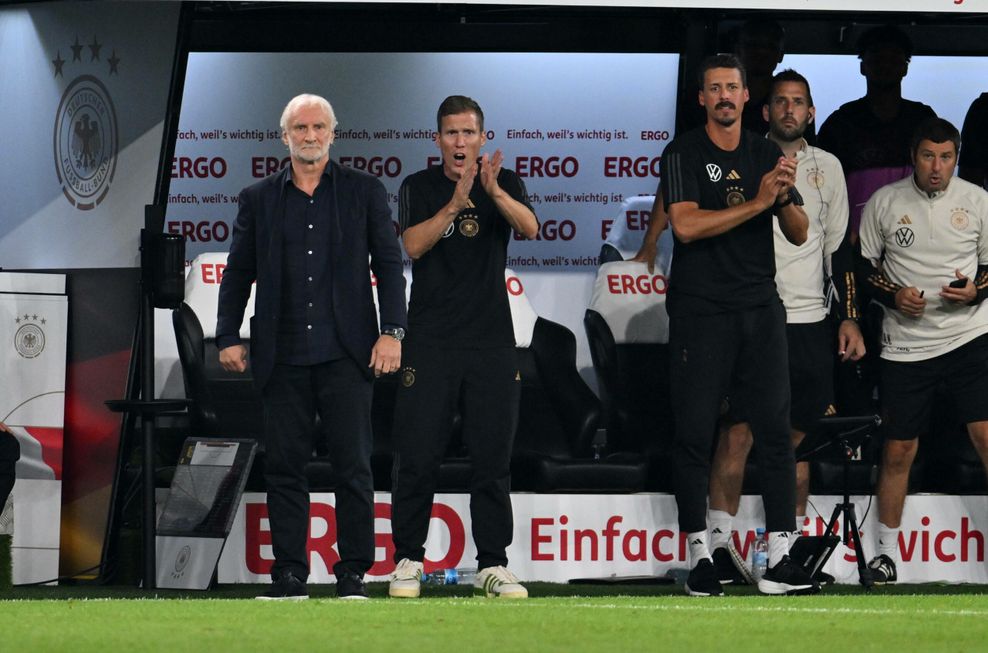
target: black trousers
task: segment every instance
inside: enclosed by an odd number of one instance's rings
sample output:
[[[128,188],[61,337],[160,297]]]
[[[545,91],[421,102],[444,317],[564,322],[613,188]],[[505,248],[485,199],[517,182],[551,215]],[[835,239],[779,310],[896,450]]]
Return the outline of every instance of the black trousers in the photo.
[[[307,579],[309,568],[306,545],[309,528],[309,488],[303,469],[312,456],[315,417],[317,412],[327,433],[330,455],[337,481],[335,510],[339,560],[333,570],[337,577],[346,571],[362,576],[372,565],[375,557],[372,477],[370,463],[372,444],[371,410],[372,384],[352,360],[347,358],[310,366],[276,365],[270,380],[262,391],[264,407],[266,439],[265,477],[269,518],[275,559],[271,575],[276,580],[288,571],[303,580]]]
[[[676,494],[680,527],[683,532],[705,531],[711,454],[722,400],[730,388],[740,395],[755,441],[768,531],[791,531],[795,529],[795,462],[790,436],[790,393],[784,305],[779,303],[738,312],[699,316],[680,316],[670,318],[671,394],[675,420],[675,441],[673,455],[676,471]]]
[[[513,518],[510,497],[510,456],[517,424],[520,383],[515,348],[464,350],[439,349],[408,342],[404,347],[402,376],[396,400],[394,431],[397,437],[392,500],[392,529],[396,562],[404,558],[422,561],[440,465],[447,446],[450,433],[451,412],[462,396],[463,439],[471,459],[470,504],[473,537],[477,550],[478,568],[508,564],[506,550],[513,538]]]

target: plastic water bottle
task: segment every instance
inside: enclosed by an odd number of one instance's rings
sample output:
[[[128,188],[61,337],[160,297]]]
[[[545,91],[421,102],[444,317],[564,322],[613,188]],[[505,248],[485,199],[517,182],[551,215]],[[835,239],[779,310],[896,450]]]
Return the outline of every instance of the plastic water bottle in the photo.
[[[477,575],[477,568],[467,568],[451,569],[453,568],[434,571],[423,576],[423,582],[435,585],[472,585]]]
[[[751,568],[752,574],[756,581],[761,580],[767,568],[768,562],[768,544],[764,528],[756,528],[756,538],[752,545],[751,560]]]

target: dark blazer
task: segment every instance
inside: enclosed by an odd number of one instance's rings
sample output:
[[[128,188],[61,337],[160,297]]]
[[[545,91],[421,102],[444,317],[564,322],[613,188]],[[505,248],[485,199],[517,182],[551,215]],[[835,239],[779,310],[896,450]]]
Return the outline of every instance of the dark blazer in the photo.
[[[334,177],[338,220],[331,230],[332,287],[324,290],[331,294],[336,331],[343,348],[370,379],[374,371],[368,367],[372,348],[379,336],[368,264],[376,277],[381,324],[407,327],[405,285],[401,252],[391,218],[385,189],[377,177],[330,162],[330,175]],[[240,343],[239,332],[252,284],[256,281],[255,314],[251,321],[251,364],[255,383],[260,390],[270,378],[276,359],[278,324],[280,319],[285,195],[286,168],[241,191],[231,245],[219,292],[216,343],[221,348]]]

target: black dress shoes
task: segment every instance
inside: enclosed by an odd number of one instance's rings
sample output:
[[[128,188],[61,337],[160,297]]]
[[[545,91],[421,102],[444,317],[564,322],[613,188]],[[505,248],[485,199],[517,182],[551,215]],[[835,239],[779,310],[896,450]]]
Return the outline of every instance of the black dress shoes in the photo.
[[[351,572],[345,572],[337,578],[337,595],[339,599],[356,600],[364,600],[368,599],[365,585],[361,576]]]
[[[308,599],[308,595],[306,584],[289,572],[276,579],[269,590],[256,598],[260,600],[303,600]]]

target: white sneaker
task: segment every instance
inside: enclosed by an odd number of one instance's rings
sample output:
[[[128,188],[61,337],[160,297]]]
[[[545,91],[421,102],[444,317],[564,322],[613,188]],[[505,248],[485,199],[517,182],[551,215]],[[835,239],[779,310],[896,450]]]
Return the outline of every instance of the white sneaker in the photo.
[[[528,597],[527,589],[521,585],[518,578],[503,566],[482,568],[476,577],[474,593],[489,598],[523,599]]]
[[[391,577],[389,588],[389,596],[397,598],[416,598],[420,596],[421,581],[423,576],[423,563],[405,558],[400,561]]]

